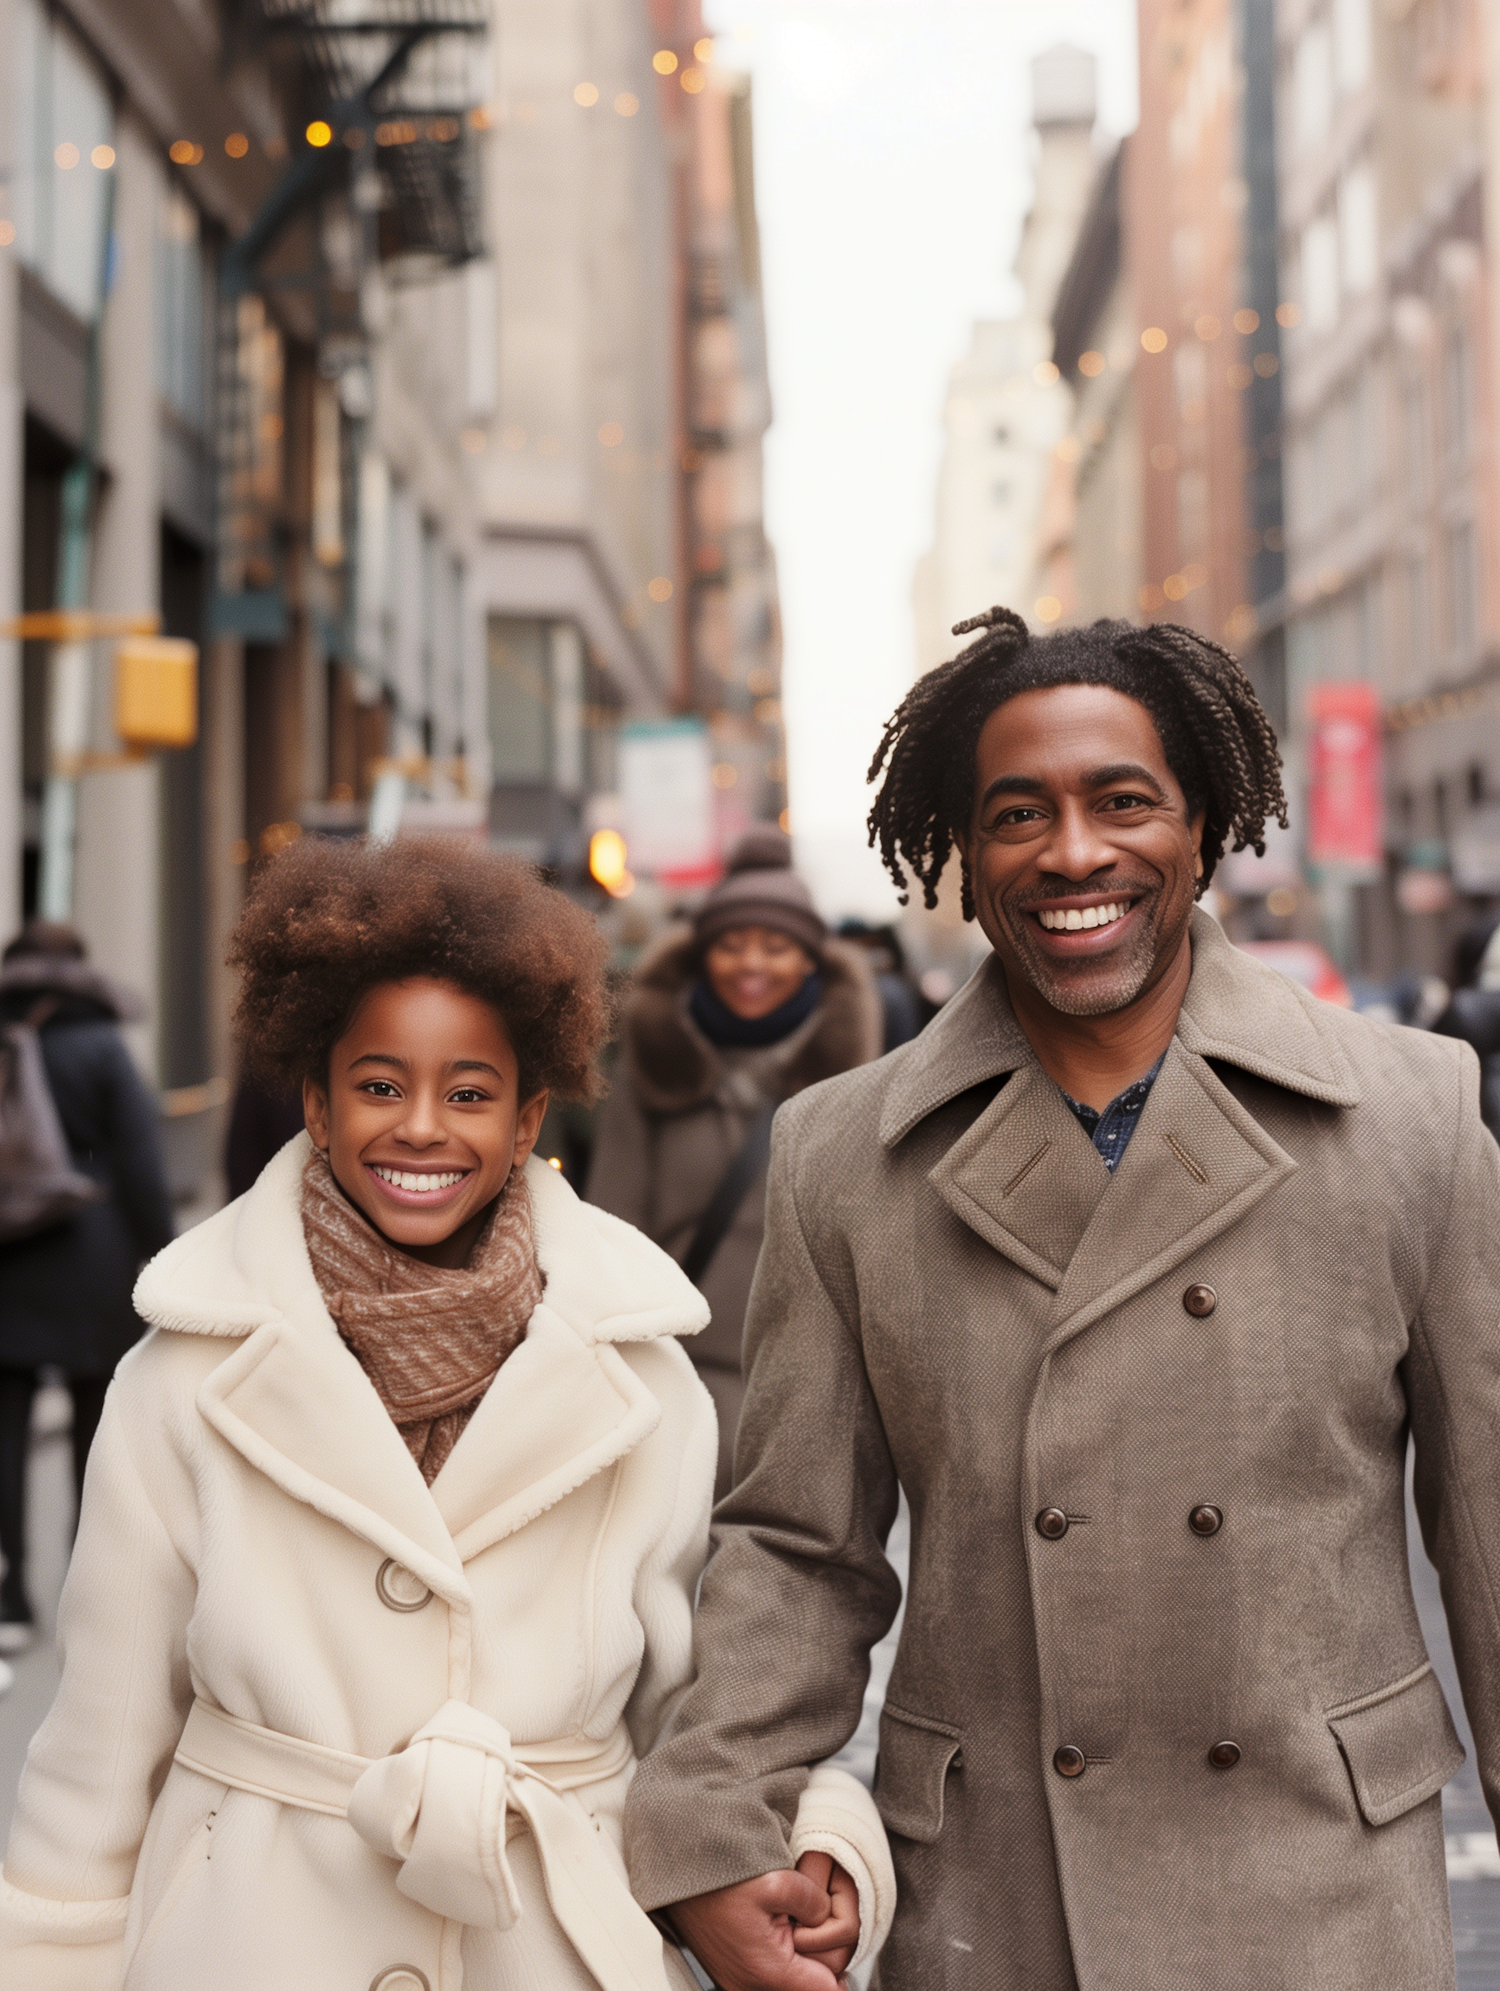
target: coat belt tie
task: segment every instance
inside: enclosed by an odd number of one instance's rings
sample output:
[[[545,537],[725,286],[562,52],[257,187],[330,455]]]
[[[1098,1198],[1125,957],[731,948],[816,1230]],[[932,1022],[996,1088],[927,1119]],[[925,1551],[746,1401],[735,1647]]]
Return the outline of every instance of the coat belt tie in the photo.
[[[300,1740],[240,1719],[198,1698],[177,1747],[176,1762],[212,1780],[303,1809],[343,1817],[379,1853],[400,1862],[396,1888],[435,1915],[502,1932],[515,1926],[522,1908],[506,1853],[507,1839],[526,1827],[533,1834],[552,1912],[603,1991],[669,1991],[660,1936],[632,1896],[593,1824],[563,1793],[615,1777],[632,1761],[633,1749],[623,1721],[602,1744],[583,1738],[517,1746],[501,1724],[466,1702],[451,1700],[396,1754],[374,1760]]]

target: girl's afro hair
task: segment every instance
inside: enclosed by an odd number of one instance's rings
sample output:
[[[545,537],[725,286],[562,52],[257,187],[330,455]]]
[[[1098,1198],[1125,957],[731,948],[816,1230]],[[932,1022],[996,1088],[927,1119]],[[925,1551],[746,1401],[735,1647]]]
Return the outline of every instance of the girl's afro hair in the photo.
[[[230,939],[227,962],[243,976],[233,1020],[245,1070],[274,1092],[326,1078],[329,1055],[362,999],[377,986],[417,976],[437,978],[492,1005],[502,1019],[518,1059],[523,1099],[546,1087],[562,1099],[593,1099],[599,1087],[595,1059],[611,1023],[605,976],[607,946],[591,916],[544,882],[533,866],[466,840],[420,836],[383,844],[305,836],[260,868]]]

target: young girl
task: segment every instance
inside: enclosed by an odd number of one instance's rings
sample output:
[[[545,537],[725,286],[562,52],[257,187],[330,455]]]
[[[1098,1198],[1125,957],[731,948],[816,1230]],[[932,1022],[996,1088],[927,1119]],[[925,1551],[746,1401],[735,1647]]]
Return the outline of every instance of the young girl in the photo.
[[[98,1432],[61,1619],[63,1684],[29,1756],[0,1891],[0,1981],[15,1991],[587,1991],[663,1991],[689,1983],[684,1964],[630,1898],[620,1851],[620,1814],[632,1769],[690,1672],[691,1599],[704,1552],[716,1440],[712,1408],[674,1337],[703,1327],[707,1310],[673,1262],[627,1225],[579,1202],[561,1176],[532,1155],[550,1092],[587,1097],[606,1017],[601,944],[589,919],[525,867],[477,848],[414,841],[383,848],[303,841],[268,866],[253,889],[230,955],[244,976],[237,1021],[247,1065],[272,1085],[301,1080],[308,1129],[275,1157],[248,1194],[156,1257],[136,1296],[152,1332],[121,1364]],[[807,1792],[788,1851],[827,1886],[831,1856],[874,1902],[883,1849],[876,1822],[822,1773]],[[831,1984],[849,1954],[847,1919],[828,1896],[827,1920],[789,1936]]]

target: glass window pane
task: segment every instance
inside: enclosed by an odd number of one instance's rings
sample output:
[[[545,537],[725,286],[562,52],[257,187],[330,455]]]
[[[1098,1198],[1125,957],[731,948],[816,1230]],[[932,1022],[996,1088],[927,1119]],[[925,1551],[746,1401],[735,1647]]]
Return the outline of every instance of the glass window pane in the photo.
[[[489,624],[489,708],[493,775],[498,783],[546,783],[550,773],[549,734],[550,652],[548,625],[539,619],[492,617]]]
[[[97,309],[102,227],[108,176],[91,162],[92,152],[112,138],[113,122],[110,99],[92,62],[60,23],[52,29],[52,121],[53,155],[51,239],[43,267],[47,279],[62,300],[81,318],[91,319]]]

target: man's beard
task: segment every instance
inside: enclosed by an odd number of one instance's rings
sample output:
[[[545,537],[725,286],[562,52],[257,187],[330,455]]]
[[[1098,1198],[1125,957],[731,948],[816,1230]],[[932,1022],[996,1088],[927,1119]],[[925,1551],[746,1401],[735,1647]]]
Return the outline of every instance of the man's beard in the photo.
[[[1142,993],[1157,966],[1159,937],[1156,923],[1160,910],[1161,888],[1132,886],[1128,890],[1137,899],[1132,911],[1145,915],[1137,922],[1134,940],[1121,952],[1104,961],[1083,959],[1067,970],[1045,955],[1034,938],[1035,927],[1027,910],[1020,904],[1004,904],[1005,921],[1025,977],[1039,996],[1059,1014],[1081,1017],[1107,1015],[1127,1007]]]

